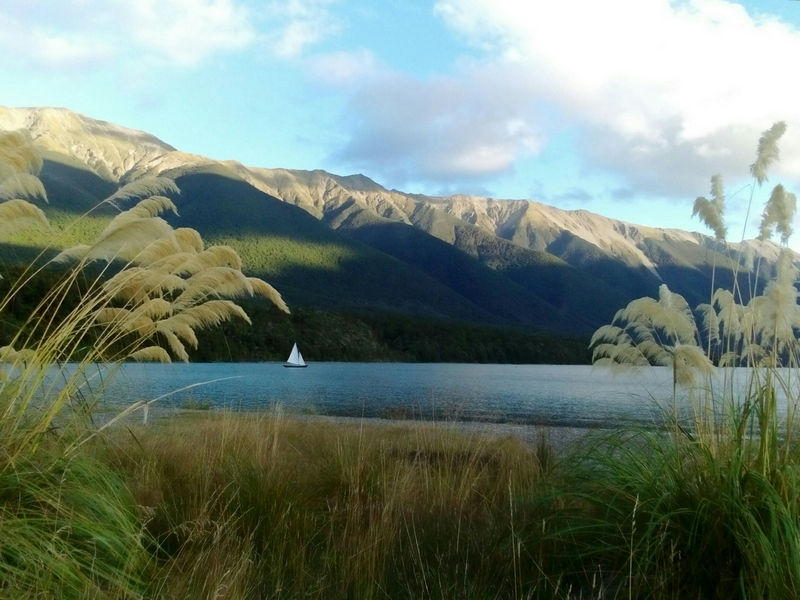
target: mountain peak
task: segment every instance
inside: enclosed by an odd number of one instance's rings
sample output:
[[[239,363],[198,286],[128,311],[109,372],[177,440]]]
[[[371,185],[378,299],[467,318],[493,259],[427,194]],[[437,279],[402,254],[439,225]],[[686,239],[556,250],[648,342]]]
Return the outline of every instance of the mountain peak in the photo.
[[[37,146],[43,150],[69,155],[82,161],[101,177],[112,182],[123,180],[133,171],[141,170],[176,149],[149,133],[124,127],[105,121],[97,120],[63,108],[50,107],[32,108],[16,108],[0,107],[0,128],[5,129],[27,128],[31,133]]]
[[[451,244],[461,244],[470,253],[478,253],[474,239],[493,239],[496,247],[510,251],[508,243],[535,252],[545,252],[583,269],[588,259],[617,261],[629,268],[645,269],[658,279],[662,278],[661,264],[695,264],[706,259],[706,249],[715,249],[712,238],[699,233],[643,226],[604,217],[584,209],[564,210],[529,200],[505,200],[460,194],[438,197],[388,190],[364,174],[336,175],[323,170],[312,171],[250,167],[235,161],[221,162],[180,152],[151,134],[90,118],[62,108],[0,108],[0,128],[13,129],[24,127],[30,130],[38,146],[45,150],[67,155],[84,163],[103,179],[117,184],[144,174],[183,173],[195,166],[221,165],[258,189],[288,203],[298,206],[334,227],[339,223],[372,223],[383,220],[412,226]],[[747,243],[756,254],[771,258],[777,254],[774,244]]]
[[[329,176],[337,181],[343,187],[353,191],[366,192],[386,191],[385,188],[368,177],[362,174],[355,174],[344,176],[339,176],[328,173]]]

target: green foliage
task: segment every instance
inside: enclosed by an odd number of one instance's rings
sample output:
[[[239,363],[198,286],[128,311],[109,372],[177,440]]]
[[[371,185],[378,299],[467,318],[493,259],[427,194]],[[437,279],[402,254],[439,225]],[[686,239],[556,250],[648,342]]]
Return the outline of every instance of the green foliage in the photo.
[[[702,326],[699,331],[687,301],[663,287],[660,299],[640,298],[618,312],[612,324],[599,329],[592,340],[596,363],[619,365],[671,364],[677,383],[705,382],[689,391],[688,418],[675,407],[665,408],[664,432],[614,433],[579,456],[582,467],[571,474],[561,498],[580,508],[574,518],[557,530],[554,537],[571,548],[577,571],[597,572],[602,564],[611,590],[626,590],[629,597],[788,598],[800,595],[800,453],[796,442],[798,397],[795,382],[800,364],[800,313],[793,253],[786,247],[796,206],[795,197],[779,185],[774,188],[763,210],[760,238],[769,239],[773,226],[781,236],[782,249],[774,277],[758,295],[759,284],[739,279],[740,257],[725,248],[719,263],[728,265],[732,287],[714,290],[708,303],[696,307]],[[712,178],[712,202],[698,197],[694,209],[725,246],[724,196],[720,177]],[[752,191],[766,180],[767,167],[778,158],[777,141],[786,129],[781,122],[763,133],[752,169]],[[744,367],[747,380],[743,387],[733,384],[733,367]],[[712,362],[718,365],[721,384],[712,381]],[[786,408],[780,415],[777,400],[779,392],[786,397]],[[691,357],[678,364],[679,352]]]
[[[482,327],[465,324],[400,317],[373,313],[362,317],[376,333],[377,338],[395,352],[401,352],[405,360],[420,362],[463,362],[531,364],[535,363],[558,364],[587,364],[588,358],[584,338],[544,333],[520,328]]]
[[[393,313],[328,311],[300,308],[295,308],[291,315],[282,314],[265,303],[256,301],[243,301],[242,305],[252,320],[252,325],[233,320],[216,328],[199,332],[199,349],[190,352],[191,360],[200,362],[255,361],[284,361],[294,342],[301,346],[304,355],[308,361],[356,361],[439,362],[587,364],[589,359],[585,338],[563,336],[507,327],[483,327],[467,323],[429,319]]]
[[[10,464],[5,457],[0,463],[0,532],[3,536],[0,551],[0,595],[6,598],[60,598],[77,600],[134,597],[143,590],[142,576],[146,573],[148,559],[141,543],[141,529],[133,496],[108,466],[94,461],[86,455],[65,456],[59,447],[42,449]]]
[[[651,431],[616,431],[601,438],[593,445],[576,452],[570,459],[572,465],[548,501],[561,503],[565,508],[560,524],[551,530],[551,542],[562,549],[569,565],[563,577],[576,588],[588,590],[594,579],[607,590],[604,597],[661,598],[796,598],[800,584],[800,561],[798,503],[800,458],[795,451],[780,470],[766,477],[748,465],[749,460],[733,442],[714,449],[690,435],[672,435]]]

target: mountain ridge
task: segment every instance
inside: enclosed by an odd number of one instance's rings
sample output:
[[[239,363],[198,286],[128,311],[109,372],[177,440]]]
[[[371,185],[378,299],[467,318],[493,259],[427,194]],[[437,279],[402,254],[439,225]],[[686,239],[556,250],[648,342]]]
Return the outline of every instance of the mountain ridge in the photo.
[[[408,203],[415,201],[430,204],[464,222],[477,225],[501,238],[532,249],[544,250],[559,236],[555,233],[566,230],[583,239],[624,259],[636,258],[630,264],[641,264],[650,270],[656,267],[637,245],[643,237],[661,239],[668,237],[701,245],[712,239],[706,234],[678,229],[653,227],[610,218],[584,209],[564,210],[531,200],[489,198],[459,194],[448,196],[432,196],[389,190],[364,174],[338,175],[321,170],[306,171],[282,168],[251,167],[233,160],[218,161],[205,157],[180,151],[150,133],[90,118],[64,108],[0,108],[0,128],[9,129],[23,127],[30,129],[37,144],[44,149],[77,157],[91,167],[101,177],[117,183],[143,175],[159,175],[178,166],[219,164],[225,166],[259,189],[283,200],[299,205],[319,218],[334,189],[326,184],[333,182],[355,199],[369,200],[370,208],[380,216],[410,223]],[[307,174],[326,183],[325,195],[316,189],[306,198],[300,198],[284,185],[275,185],[275,174],[292,177],[296,185],[298,174]],[[750,241],[746,242],[771,260],[776,257],[776,250]],[[82,143],[72,143],[68,149],[66,143],[55,141],[54,132],[66,132],[73,141],[82,137]],[[108,139],[128,141],[132,151],[125,156]],[[533,236],[527,237],[522,225],[531,225]],[[95,147],[85,144],[86,133],[96,142]],[[373,199],[368,193],[377,194]]]
[[[503,200],[458,194],[444,197],[391,191],[363,174],[337,175],[326,172],[247,166],[235,160],[218,161],[178,150],[153,135],[56,108],[0,109],[0,128],[28,128],[48,161],[47,184],[61,197],[86,204],[106,192],[146,174],[175,177],[188,191],[176,200],[183,219],[211,241],[230,243],[267,276],[283,281],[295,301],[301,302],[304,294],[324,303],[325,291],[314,287],[313,272],[335,286],[337,269],[349,269],[344,293],[354,305],[396,310],[413,305],[425,313],[424,302],[432,302],[431,314],[448,315],[445,298],[454,305],[465,302],[450,318],[476,311],[474,318],[568,332],[587,332],[610,320],[616,310],[635,297],[654,295],[662,282],[691,302],[707,301],[712,265],[716,265],[718,283],[732,282],[734,276],[720,245],[703,233],[644,226],[605,217],[583,209],[567,211],[529,200]],[[340,247],[338,267],[300,269],[293,279],[263,256],[299,248],[313,265],[329,263],[318,248]],[[769,265],[777,259],[778,245],[751,241],[727,246],[735,260],[746,246]],[[345,255],[356,256],[360,271],[380,280],[398,294],[395,302],[375,291],[376,281],[358,281],[358,273],[341,261]],[[381,269],[401,269],[404,275],[390,280]],[[247,236],[237,220],[250,221]],[[216,191],[217,196],[207,193],[199,182]],[[412,298],[412,289],[428,300]],[[277,210],[279,202],[292,210]]]

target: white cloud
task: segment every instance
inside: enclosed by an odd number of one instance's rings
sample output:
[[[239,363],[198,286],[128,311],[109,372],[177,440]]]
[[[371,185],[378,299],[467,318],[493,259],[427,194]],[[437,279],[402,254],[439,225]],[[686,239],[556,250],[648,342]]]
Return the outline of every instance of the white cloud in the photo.
[[[44,67],[60,69],[74,66],[95,64],[108,61],[116,52],[113,45],[92,36],[87,31],[69,27],[58,27],[54,22],[53,15],[41,9],[37,2],[26,4],[13,0],[10,4],[0,7],[0,45],[6,64],[16,63],[31,67]],[[70,23],[72,11],[66,10],[62,13],[64,23]]]
[[[241,49],[254,41],[255,37],[249,9],[235,0],[86,0],[54,3],[47,0],[9,0],[0,5],[0,47],[6,61],[37,68],[61,69],[67,67],[84,68],[125,57],[130,60],[176,64],[180,66],[193,66],[214,53]]]
[[[140,49],[151,51],[168,62],[191,67],[215,52],[240,50],[254,41],[256,34],[251,23],[250,10],[232,0],[136,0],[132,2],[118,0],[119,4],[128,14],[132,34]]]
[[[348,89],[355,85],[359,85],[363,81],[371,79],[379,75],[381,68],[374,54],[370,50],[363,49],[352,52],[337,52],[315,56],[310,60],[308,70],[309,74],[314,81],[322,84],[343,89]]]
[[[531,82],[527,103],[546,103],[579,131],[586,155],[595,165],[621,173],[639,188],[660,193],[692,193],[716,171],[742,177],[752,159],[759,133],[778,120],[787,120],[791,133],[800,131],[800,81],[786,68],[800,53],[800,32],[776,19],[752,19],[741,5],[721,0],[618,0],[570,2],[497,0],[441,0],[435,9],[448,25],[487,53],[482,71],[512,71]],[[800,177],[800,145],[786,137],[782,173]],[[499,94],[494,101],[500,109],[508,108],[507,99]],[[541,112],[527,126],[540,127]]]
[[[461,180],[486,180],[513,170],[520,160],[540,152],[553,137],[567,131],[589,172],[608,174],[632,195],[693,196],[706,192],[711,174],[720,173],[731,183],[746,177],[760,133],[778,120],[788,121],[789,133],[781,143],[782,159],[771,176],[773,180],[800,179],[800,82],[787,67],[800,53],[800,31],[772,17],[751,17],[741,5],[725,0],[621,0],[557,2],[550,0],[438,0],[433,11],[454,32],[476,48],[479,59],[463,59],[449,75],[424,78],[392,72],[365,51],[317,58],[311,73],[319,81],[337,86],[347,94],[347,139],[334,158],[349,166],[391,179],[396,185],[409,181],[427,181],[440,186]]]
[[[270,21],[275,24],[275,31],[271,34],[274,38],[272,46],[276,54],[283,58],[294,58],[300,56],[309,47],[319,43],[337,33],[340,29],[339,22],[327,8],[337,0],[289,0],[270,4],[269,12],[271,16]]]
[[[354,79],[347,112],[349,139],[333,158],[338,161],[389,177],[396,186],[411,181],[430,181],[441,185],[458,178],[479,179],[510,171],[517,158],[536,153],[541,146],[542,137],[527,101],[526,82],[501,76],[493,72],[467,72],[452,76],[438,76],[423,81],[373,66],[365,71],[360,81]]]

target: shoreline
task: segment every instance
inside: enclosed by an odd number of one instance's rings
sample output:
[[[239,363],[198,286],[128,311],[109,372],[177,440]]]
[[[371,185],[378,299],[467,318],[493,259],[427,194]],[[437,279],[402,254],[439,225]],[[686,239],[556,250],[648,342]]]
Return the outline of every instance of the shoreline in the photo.
[[[133,425],[147,427],[175,419],[186,418],[233,416],[245,418],[251,417],[275,418],[301,422],[339,424],[351,427],[366,426],[373,428],[391,428],[404,429],[427,428],[483,437],[493,440],[509,437],[518,439],[533,448],[544,440],[555,452],[560,453],[573,444],[594,432],[606,430],[608,428],[529,424],[476,421],[403,419],[375,417],[357,417],[311,414],[282,410],[254,411],[232,411],[211,409],[169,408],[161,406],[149,411],[147,424],[143,423],[142,411],[138,410],[117,421],[112,427]],[[94,414],[95,425],[101,425],[119,415],[108,411],[101,411]]]

